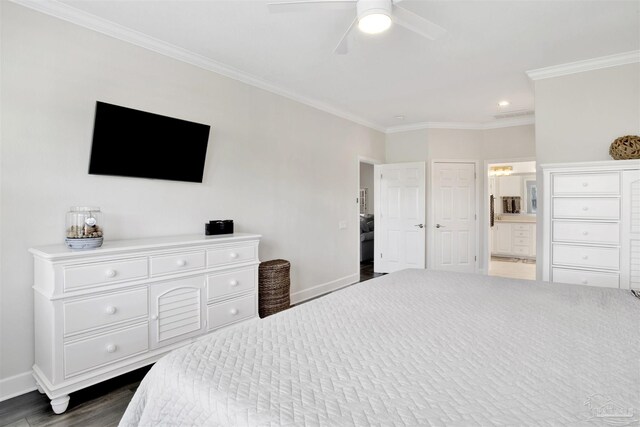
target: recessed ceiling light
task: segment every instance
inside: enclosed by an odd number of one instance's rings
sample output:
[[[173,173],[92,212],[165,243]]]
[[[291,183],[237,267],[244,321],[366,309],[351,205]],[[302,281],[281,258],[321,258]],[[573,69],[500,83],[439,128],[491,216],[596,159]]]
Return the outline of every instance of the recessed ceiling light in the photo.
[[[381,13],[371,13],[359,18],[358,28],[363,32],[370,34],[375,34],[383,32],[387,30],[391,25],[391,18],[387,14]]]
[[[400,120],[404,120],[405,118],[405,116],[403,115],[398,115],[394,116],[395,119]]]
[[[498,104],[499,107],[506,107],[510,105],[510,102],[506,100],[502,100],[504,101],[500,101]]]

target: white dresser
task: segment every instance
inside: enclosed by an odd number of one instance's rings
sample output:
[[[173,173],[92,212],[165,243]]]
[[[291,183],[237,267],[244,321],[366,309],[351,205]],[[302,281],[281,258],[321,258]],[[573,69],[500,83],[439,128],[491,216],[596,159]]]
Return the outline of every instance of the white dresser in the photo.
[[[171,350],[189,343],[209,332],[257,316],[257,288],[259,235],[246,234],[216,236],[182,236],[140,240],[107,241],[99,250],[72,251],[62,244],[29,249],[34,258],[35,363],[33,370],[39,390],[47,394],[56,413],[65,412],[69,401],[69,393],[152,363]]]
[[[640,287],[640,160],[541,165],[544,183],[543,279],[548,281],[627,289]]]

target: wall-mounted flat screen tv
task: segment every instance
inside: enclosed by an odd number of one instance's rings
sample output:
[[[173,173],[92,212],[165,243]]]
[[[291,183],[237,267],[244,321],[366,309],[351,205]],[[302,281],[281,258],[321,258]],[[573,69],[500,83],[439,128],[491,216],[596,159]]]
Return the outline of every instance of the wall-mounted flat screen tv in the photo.
[[[123,176],[193,182],[202,182],[207,148],[211,126],[101,102],[97,102],[91,155],[89,169],[89,174]]]

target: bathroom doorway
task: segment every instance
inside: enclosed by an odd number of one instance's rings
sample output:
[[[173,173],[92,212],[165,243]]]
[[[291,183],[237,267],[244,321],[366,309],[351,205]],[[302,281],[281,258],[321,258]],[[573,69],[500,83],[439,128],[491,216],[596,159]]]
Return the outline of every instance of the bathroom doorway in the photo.
[[[487,171],[489,216],[487,237],[489,250],[488,261],[488,275],[522,279],[536,280],[536,218],[538,211],[538,185],[536,179],[536,161],[488,162]]]

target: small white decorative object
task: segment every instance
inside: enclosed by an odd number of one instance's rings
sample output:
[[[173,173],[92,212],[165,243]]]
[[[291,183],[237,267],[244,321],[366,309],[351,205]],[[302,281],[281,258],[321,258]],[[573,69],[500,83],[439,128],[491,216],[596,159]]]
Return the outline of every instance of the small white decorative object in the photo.
[[[102,214],[99,207],[87,207],[78,206],[71,207],[66,216],[66,237],[65,242],[68,247],[72,249],[92,249],[100,247],[103,242]]]

